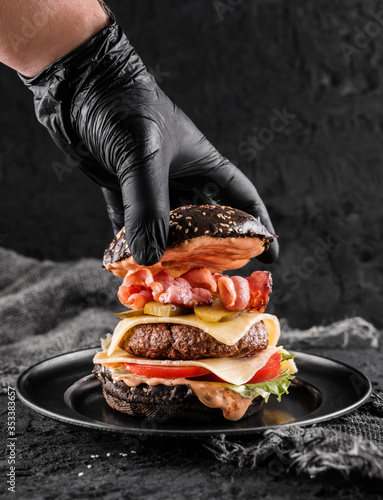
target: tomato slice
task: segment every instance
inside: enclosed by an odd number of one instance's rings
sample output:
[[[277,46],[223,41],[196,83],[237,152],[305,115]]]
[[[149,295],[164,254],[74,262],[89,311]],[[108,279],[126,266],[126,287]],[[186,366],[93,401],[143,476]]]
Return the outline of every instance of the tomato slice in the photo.
[[[175,366],[157,365],[128,363],[124,363],[124,368],[134,374],[151,378],[165,378],[169,379],[182,378],[188,378],[201,377],[200,381],[221,382],[226,382],[205,368],[196,366]],[[277,352],[271,356],[265,366],[258,370],[251,379],[247,382],[248,384],[261,382],[275,378],[280,375],[280,369],[281,355]]]
[[[275,378],[279,376],[280,372],[281,354],[277,352],[272,355],[266,365],[256,372],[254,376],[247,382],[248,384],[261,382]]]
[[[167,378],[171,379],[178,378],[189,378],[202,376],[211,373],[207,369],[197,366],[173,366],[141,364],[128,363],[124,363],[124,368],[134,374],[151,378]]]

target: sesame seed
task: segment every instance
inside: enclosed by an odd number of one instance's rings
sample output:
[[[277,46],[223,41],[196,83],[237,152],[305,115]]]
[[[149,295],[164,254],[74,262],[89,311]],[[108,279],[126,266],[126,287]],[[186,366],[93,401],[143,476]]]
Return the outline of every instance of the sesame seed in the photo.
[[[110,457],[110,453],[107,453],[106,456],[109,457]]]
[[[204,233],[204,234],[208,234],[209,232],[209,230],[206,230]]]
[[[229,225],[228,224],[220,223],[219,222],[220,226],[225,227],[229,227]]]
[[[181,230],[182,228],[182,226],[178,225],[176,227],[177,230]]]
[[[219,232],[222,233],[223,232],[221,228],[219,228]]]
[[[80,477],[84,475],[84,474],[85,473],[82,472],[78,473],[78,477],[79,475]]]
[[[237,230],[240,232],[242,232],[242,229],[240,228]]]
[[[90,468],[88,469],[92,468],[92,465],[87,465],[87,468]]]
[[[188,222],[188,226],[191,226],[191,222]]]
[[[202,215],[205,216],[206,216],[206,212],[202,212]]]
[[[143,390],[143,392],[147,393],[148,392],[148,388],[144,387]]]
[[[198,228],[196,226],[194,229],[194,232],[197,232]]]
[[[185,233],[188,233],[189,231],[189,229],[185,229]]]
[[[187,215],[186,219],[192,219],[192,217],[188,216]]]
[[[236,222],[234,220],[233,225],[236,226]]]

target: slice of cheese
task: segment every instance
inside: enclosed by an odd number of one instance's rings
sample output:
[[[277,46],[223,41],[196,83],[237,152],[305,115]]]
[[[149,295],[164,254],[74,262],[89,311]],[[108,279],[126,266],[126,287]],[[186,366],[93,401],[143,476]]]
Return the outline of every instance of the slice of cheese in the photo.
[[[144,315],[136,316],[122,320],[117,326],[114,331],[108,353],[112,354],[132,328],[140,324],[169,323],[182,324],[196,327],[206,332],[218,341],[230,346],[238,342],[249,330],[253,325],[260,321],[263,321],[269,333],[269,346],[276,346],[280,335],[280,327],[278,319],[273,315],[263,313],[251,312],[247,312],[230,321],[224,322],[208,322],[200,319],[193,314],[189,315],[170,317],[159,317]]]
[[[96,354],[93,361],[103,365],[128,362],[133,363],[155,365],[178,366],[199,366],[207,369],[222,379],[229,383],[236,385],[242,385],[249,381],[257,371],[263,367],[269,359],[279,348],[274,346],[270,346],[265,349],[251,356],[240,358],[213,358],[197,360],[158,360],[141,358],[129,354],[125,351],[117,347],[110,355],[105,351]]]

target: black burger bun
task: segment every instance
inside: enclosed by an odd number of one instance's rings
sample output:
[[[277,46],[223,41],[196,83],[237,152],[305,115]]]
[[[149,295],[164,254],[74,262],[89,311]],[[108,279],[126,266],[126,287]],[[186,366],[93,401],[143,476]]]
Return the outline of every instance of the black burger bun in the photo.
[[[101,383],[104,397],[110,407],[129,416],[163,421],[179,419],[210,423],[226,421],[220,408],[210,408],[201,403],[188,385],[180,385],[170,386],[162,385],[152,386],[145,384],[141,384],[136,387],[130,387],[122,381],[114,381],[111,372],[107,369],[102,369],[101,364],[96,364],[93,371]],[[248,417],[255,414],[262,408],[264,401],[260,396],[253,400],[242,418]]]
[[[231,269],[237,269],[247,264],[251,258],[258,256],[268,249],[276,236],[268,231],[259,219],[238,209],[225,206],[205,205],[198,206],[190,205],[177,208],[170,212],[168,245],[164,255],[158,263],[147,267],[155,274],[166,268],[174,278],[195,267],[205,267],[213,273]],[[141,267],[134,260],[130,252],[126,238],[125,229],[123,227],[113,240],[104,255],[103,266],[117,276],[124,277],[128,271]]]

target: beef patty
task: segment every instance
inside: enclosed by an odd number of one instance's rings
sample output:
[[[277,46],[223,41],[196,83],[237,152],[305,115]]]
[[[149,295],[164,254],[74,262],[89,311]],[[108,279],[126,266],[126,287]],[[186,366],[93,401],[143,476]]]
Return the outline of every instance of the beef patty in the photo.
[[[182,360],[208,358],[233,357],[241,357],[253,354],[266,348],[268,344],[268,332],[263,322],[258,322],[250,328],[247,334],[235,344],[231,346],[221,343],[199,328],[186,325],[165,323],[145,324],[135,326],[120,347],[130,354],[146,358],[161,359],[178,359]]]

